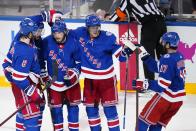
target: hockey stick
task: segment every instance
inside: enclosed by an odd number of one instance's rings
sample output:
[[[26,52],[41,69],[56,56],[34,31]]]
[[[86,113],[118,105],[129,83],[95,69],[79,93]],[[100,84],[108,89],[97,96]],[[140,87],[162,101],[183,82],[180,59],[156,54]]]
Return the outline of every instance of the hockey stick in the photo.
[[[128,82],[128,73],[129,69],[128,71],[129,65],[129,57],[130,56],[126,55],[126,70],[125,74],[126,72],[125,84],[124,99],[124,107],[123,122],[123,130],[125,130],[126,124],[126,110],[127,96]],[[129,30],[130,26],[129,22],[130,22],[128,17],[128,31],[127,29],[128,35],[128,40],[131,40],[129,38],[130,34]],[[129,18],[129,14],[126,9],[126,12]]]
[[[42,94],[44,91],[45,90],[52,85],[50,84],[53,83],[55,81],[56,81],[58,74],[58,67],[56,62],[53,62],[53,75],[52,80],[46,83],[45,88],[44,87],[41,91]],[[32,102],[32,99],[31,99],[28,101],[20,107],[8,117],[2,122],[0,123],[0,127],[4,124],[10,119],[18,112],[22,110],[25,106]]]
[[[123,129],[125,129],[126,121],[126,104],[127,98],[126,100],[127,96],[128,82],[128,73],[129,69],[128,71],[129,63],[129,58],[126,54],[127,61],[126,59],[126,74],[125,85],[124,98],[124,109],[123,122]]]
[[[136,130],[137,131],[138,131],[138,122],[139,108],[139,93],[137,89],[136,91],[136,128],[135,126]],[[137,48],[135,52],[136,54],[136,79],[140,78],[139,77],[139,49]]]

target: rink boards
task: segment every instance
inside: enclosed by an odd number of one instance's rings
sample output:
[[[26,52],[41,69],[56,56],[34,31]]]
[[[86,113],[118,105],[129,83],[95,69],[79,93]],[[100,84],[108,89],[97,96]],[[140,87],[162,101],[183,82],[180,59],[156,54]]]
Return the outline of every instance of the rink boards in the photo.
[[[186,90],[188,94],[196,94],[196,23],[188,22],[167,22],[167,27],[168,31],[174,31],[179,33],[181,40],[180,44],[179,51],[182,52],[186,59],[185,61],[186,65],[187,74],[186,81]],[[9,48],[11,42],[13,38],[19,29],[19,21],[24,17],[0,17],[0,63],[2,63],[6,53]],[[131,39],[133,43],[138,43],[139,40],[140,42],[140,34],[141,26],[136,24],[137,23],[128,25],[127,23],[118,23],[104,22],[103,21],[101,29],[109,31],[115,34],[119,43],[122,43],[123,39],[127,38],[129,34],[129,38]],[[124,63],[120,63],[115,59],[114,58],[115,70],[117,75],[119,91],[124,89],[125,71],[125,65]],[[136,76],[135,54],[130,58],[129,63],[129,81],[130,81],[136,77]],[[70,29],[74,29],[80,26],[84,26],[84,21],[82,20],[74,19],[66,19],[67,27]],[[6,81],[3,75],[2,66],[0,66],[0,88],[9,87],[10,87],[9,83]],[[46,23],[45,26],[45,33],[44,37],[51,33],[50,32],[50,28]],[[139,63],[141,68],[140,68],[139,72],[140,78],[144,78],[142,66],[142,62],[140,61]],[[81,84],[83,87],[83,78],[81,75]],[[128,29],[129,27],[129,33],[128,32],[127,34]],[[129,89],[131,90],[131,86],[129,86],[130,88]]]

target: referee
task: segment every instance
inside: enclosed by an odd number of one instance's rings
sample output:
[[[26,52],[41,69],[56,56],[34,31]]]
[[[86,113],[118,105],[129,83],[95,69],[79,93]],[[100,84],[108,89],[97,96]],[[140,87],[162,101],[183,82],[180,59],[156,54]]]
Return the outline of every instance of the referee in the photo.
[[[110,17],[110,20],[113,21],[124,21],[127,16],[130,21],[136,20],[142,25],[141,32],[141,39],[140,44],[142,44],[145,48],[151,55],[151,56],[155,58],[155,49],[156,51],[156,55],[158,59],[159,59],[161,55],[165,53],[162,46],[159,43],[160,38],[166,31],[167,30],[163,13],[158,9],[156,4],[155,4],[154,0],[121,0],[121,4],[120,5]],[[146,78],[152,80],[154,80],[154,73],[150,72],[144,64],[144,73]],[[134,20],[133,18],[134,16]]]

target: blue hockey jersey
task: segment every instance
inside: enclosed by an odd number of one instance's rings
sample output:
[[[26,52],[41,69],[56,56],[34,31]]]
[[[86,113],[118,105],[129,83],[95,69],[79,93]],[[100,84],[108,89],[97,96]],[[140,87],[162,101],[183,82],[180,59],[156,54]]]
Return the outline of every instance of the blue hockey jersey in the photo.
[[[44,60],[48,61],[47,62],[47,68],[49,76],[52,77],[53,75],[52,65],[53,61],[56,61],[58,65],[58,75],[57,80],[53,83],[52,84],[50,88],[52,89],[60,92],[66,90],[67,87],[66,86],[64,82],[64,77],[68,68],[77,68],[79,72],[81,67],[80,62],[80,53],[79,44],[76,44],[76,41],[71,33],[69,32],[66,38],[66,39],[65,43],[61,44],[57,44],[55,40],[52,35],[50,35],[43,39],[43,44]],[[40,66],[44,67],[43,65]]]
[[[113,77],[115,74],[113,62],[113,56],[114,56],[120,59],[118,60],[125,61],[126,59],[127,58],[123,56],[121,52],[122,51],[122,47],[116,41],[116,37],[112,33],[105,31],[100,31],[100,33],[98,37],[93,39],[91,39],[86,27],[80,27],[73,31],[75,34],[77,40],[79,40],[80,47],[81,51],[81,73],[85,78],[96,79],[105,79]]]
[[[159,96],[160,95],[167,100],[171,102],[175,102],[182,101],[186,94],[184,89],[185,83],[186,70],[185,69],[184,58],[181,53],[177,52],[176,53],[172,53],[166,54],[165,55],[161,57],[159,64],[152,58],[150,57],[144,61],[150,71],[159,73],[158,79],[157,81],[153,80],[150,80],[149,85],[149,89],[151,89],[158,92]]]
[[[40,68],[37,57],[37,50],[33,45],[29,45],[25,43],[19,41],[15,43],[13,47],[14,48],[14,52],[12,58],[12,66],[13,70],[12,75],[13,83],[14,83],[20,88],[23,90],[25,90],[30,84],[29,80],[26,78],[28,77],[30,72],[34,74],[35,76],[39,78],[40,70]]]
[[[16,36],[15,36],[13,41],[11,42],[10,47],[7,54],[6,55],[6,56],[2,65],[3,66],[3,70],[4,69],[9,66],[11,67],[12,65],[11,66],[12,62],[12,58],[14,49],[15,42],[16,43],[18,42],[20,37],[20,33],[17,33]],[[38,24],[44,21],[43,20],[43,19],[41,15],[37,15],[33,16],[26,17],[29,18]],[[12,76],[11,76],[12,74],[10,73],[8,74],[6,74],[6,79],[7,77],[8,81],[12,82]],[[36,45],[37,47],[38,45],[38,49],[39,49],[42,47],[39,47],[41,44],[39,46],[38,41]],[[42,55],[38,55],[39,57]],[[43,58],[38,58],[41,59]],[[39,54],[39,50],[38,51]]]

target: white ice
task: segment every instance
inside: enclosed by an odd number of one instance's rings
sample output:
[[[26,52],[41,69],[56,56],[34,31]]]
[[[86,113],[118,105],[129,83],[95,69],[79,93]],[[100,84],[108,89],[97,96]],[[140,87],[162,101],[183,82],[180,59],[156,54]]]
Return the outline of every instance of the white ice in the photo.
[[[188,95],[186,100],[185,101],[183,106],[177,114],[173,118],[165,130],[164,128],[163,131],[196,131],[196,95]],[[3,88],[1,89],[0,90],[0,122],[1,122],[12,113],[16,110],[14,102],[13,93],[12,95],[11,89],[7,88]],[[125,131],[134,131],[135,123],[135,94],[133,93],[128,93],[127,96],[127,106],[126,123],[126,127]],[[84,106],[81,103],[80,108],[80,131],[90,131],[88,125],[87,118]],[[48,107],[46,106],[45,111],[44,109],[43,123],[41,131],[52,131],[52,128],[51,119]],[[122,128],[123,114],[123,107],[124,93],[122,92],[120,93],[119,94],[119,101],[118,110],[120,122],[121,130],[123,130]],[[11,119],[1,127],[0,126],[0,131],[14,131],[15,129],[15,117]],[[108,131],[106,119],[104,116],[103,111],[101,106],[100,108],[100,114],[102,121],[102,125],[103,131]],[[139,98],[140,101],[139,105],[140,109],[141,110],[145,104],[150,98],[150,96],[144,96]],[[64,108],[64,114],[65,122],[64,120],[65,126],[64,124],[65,131],[68,131],[67,126],[66,112],[66,108]]]

